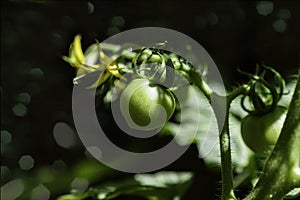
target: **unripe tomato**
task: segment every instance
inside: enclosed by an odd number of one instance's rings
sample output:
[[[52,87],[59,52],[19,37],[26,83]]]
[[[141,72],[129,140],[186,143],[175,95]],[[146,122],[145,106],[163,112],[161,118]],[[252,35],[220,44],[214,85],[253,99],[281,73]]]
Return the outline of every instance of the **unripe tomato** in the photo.
[[[272,151],[276,143],[279,136],[285,120],[286,116],[286,108],[279,106],[277,106],[274,110],[265,114],[261,116],[249,115],[245,117],[242,121],[241,127],[242,137],[245,143],[249,148],[255,152],[257,156],[262,157],[267,157]]]
[[[175,99],[172,93],[166,89],[154,83],[152,83],[147,79],[140,78],[135,80],[131,81],[121,94],[120,102],[120,106],[121,112],[126,121],[131,128],[146,130],[152,130],[163,127],[173,114],[175,109],[176,103]]]

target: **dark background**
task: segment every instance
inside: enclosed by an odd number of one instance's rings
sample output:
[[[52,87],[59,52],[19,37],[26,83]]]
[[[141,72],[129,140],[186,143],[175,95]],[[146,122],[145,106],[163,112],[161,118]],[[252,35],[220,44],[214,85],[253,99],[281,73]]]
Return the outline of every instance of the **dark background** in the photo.
[[[62,121],[66,127],[73,127],[71,104],[72,81],[76,71],[61,59],[61,55],[67,55],[69,46],[76,34],[81,33],[83,45],[83,49],[94,43],[94,39],[101,41],[116,33],[133,28],[149,26],[155,26],[173,29],[188,35],[200,43],[213,58],[223,76],[226,86],[230,88],[239,84],[245,77],[237,73],[236,67],[253,72],[256,63],[264,63],[275,68],[285,76],[293,75],[299,66],[300,50],[300,3],[296,1],[274,1],[272,12],[266,16],[258,13],[257,2],[223,1],[118,1],[99,1],[95,2],[48,1],[1,1],[1,186],[16,178],[24,179],[26,186],[22,195],[29,196],[32,188],[41,183],[51,191],[51,198],[69,191],[71,182],[78,173],[71,170],[80,163],[88,160],[95,166],[99,165],[99,170],[92,173],[103,173],[99,163],[93,163],[93,159],[86,155],[85,151],[76,134],[71,131],[73,135],[69,147],[64,147],[58,144],[53,133],[55,124]],[[177,161],[164,170],[192,170],[197,174],[187,199],[192,199],[193,195],[200,193],[206,199],[216,199],[220,193],[220,177],[218,173],[205,167],[202,160],[198,159],[197,148],[193,146]],[[89,181],[91,185],[110,179],[118,179],[129,174],[109,172],[107,176],[96,176],[97,180]],[[25,170],[20,168],[20,158],[24,155],[30,155],[34,161],[33,167]],[[53,181],[43,182],[40,176],[51,176],[51,172],[54,177]],[[65,175],[64,181],[58,181],[54,175]],[[47,168],[46,172],[40,171]],[[55,164],[60,163],[59,168]]]

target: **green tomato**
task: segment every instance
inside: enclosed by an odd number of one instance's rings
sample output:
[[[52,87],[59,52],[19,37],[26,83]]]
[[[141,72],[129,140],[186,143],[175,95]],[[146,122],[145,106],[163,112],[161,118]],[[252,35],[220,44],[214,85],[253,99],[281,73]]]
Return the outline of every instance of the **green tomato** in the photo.
[[[279,106],[277,106],[274,110],[261,116],[249,115],[245,117],[242,121],[241,127],[242,137],[245,143],[250,149],[254,151],[257,156],[265,158],[271,153],[276,143],[279,136],[285,120],[286,116],[286,108]]]
[[[152,130],[164,127],[164,125],[170,118],[173,114],[175,109],[176,103],[175,99],[172,93],[168,90],[154,83],[152,83],[147,79],[141,79],[132,80],[123,91],[121,95],[120,102],[120,106],[121,112],[126,121],[131,128],[143,130]]]

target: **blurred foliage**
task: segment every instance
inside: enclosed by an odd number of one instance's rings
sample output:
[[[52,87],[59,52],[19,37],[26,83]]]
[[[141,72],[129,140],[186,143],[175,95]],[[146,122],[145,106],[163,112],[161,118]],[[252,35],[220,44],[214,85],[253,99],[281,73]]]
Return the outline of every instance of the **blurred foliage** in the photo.
[[[80,32],[83,37],[83,45],[84,49],[96,39],[100,41],[118,32],[133,28],[147,26],[158,26],[174,29],[190,36],[200,43],[210,53],[220,70],[227,87],[242,82],[243,78],[236,71],[236,67],[253,71],[257,62],[263,62],[278,69],[285,76],[295,73],[299,64],[300,43],[299,39],[300,3],[296,1],[254,2],[221,1],[189,2],[159,1],[77,1],[73,2],[41,0],[2,0],[1,5],[1,169],[1,199],[54,199],[70,190],[84,192],[88,187],[100,185],[106,182],[130,179],[130,175],[112,170],[90,157],[79,140],[73,125],[71,103],[72,81],[75,71],[61,59],[61,55],[65,55],[74,36]],[[162,170],[190,171],[195,174],[194,180],[184,199],[192,199],[199,192],[207,199],[215,199],[219,191],[219,175],[209,169],[198,156],[197,146],[193,145],[179,160]],[[158,136],[147,143],[137,145],[131,140],[122,140],[119,130],[110,128],[113,141],[123,142],[134,148],[158,148],[168,142],[170,138]],[[112,116],[107,110],[102,111],[107,121],[101,123],[110,127]],[[217,166],[218,156],[207,157],[206,162],[212,157],[212,166]],[[241,153],[236,146],[237,156]]]
[[[86,192],[82,194],[72,194],[64,195],[58,198],[58,200],[77,200],[84,199],[88,197],[95,199],[114,199],[122,196],[122,199],[127,198],[129,199],[135,197],[144,197],[143,199],[155,200],[162,199],[168,200],[177,199],[181,199],[183,195],[186,191],[190,183],[191,183],[192,175],[190,172],[162,172],[164,171],[153,174],[137,174],[132,178],[112,183],[108,183],[101,185],[96,188],[91,188]]]

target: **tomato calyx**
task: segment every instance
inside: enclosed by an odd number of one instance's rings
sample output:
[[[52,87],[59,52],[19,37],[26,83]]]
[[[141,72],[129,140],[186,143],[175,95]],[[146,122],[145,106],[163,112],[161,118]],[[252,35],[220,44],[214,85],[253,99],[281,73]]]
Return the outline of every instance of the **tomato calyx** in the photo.
[[[255,74],[252,74],[239,70],[240,73],[247,75],[250,79],[248,85],[248,89],[244,95],[241,100],[241,105],[243,109],[247,112],[252,115],[258,116],[263,115],[272,111],[275,109],[280,99],[284,93],[283,93],[285,82],[282,76],[277,71],[270,67],[263,65],[259,66],[257,65]],[[274,75],[273,76],[273,80],[269,80],[270,75]],[[269,75],[267,78],[266,75]]]

